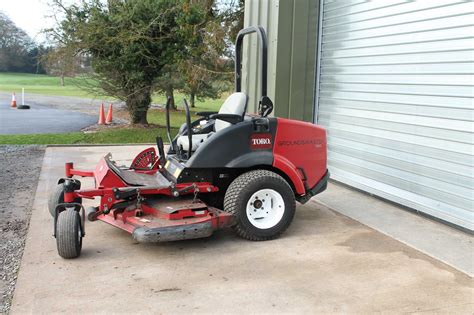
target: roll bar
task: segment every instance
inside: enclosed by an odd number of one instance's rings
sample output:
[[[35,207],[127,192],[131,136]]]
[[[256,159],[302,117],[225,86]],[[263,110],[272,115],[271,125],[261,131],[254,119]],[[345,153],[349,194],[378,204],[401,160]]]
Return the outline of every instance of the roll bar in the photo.
[[[267,39],[265,31],[263,27],[259,26],[252,26],[240,30],[238,34],[236,39],[235,50],[236,59],[235,66],[235,88],[236,92],[241,92],[241,72],[242,54],[243,38],[247,35],[253,33],[257,33],[258,37],[261,47],[260,51],[261,69],[261,95],[266,97],[267,91]]]
[[[259,112],[262,117],[266,117],[273,109],[273,103],[267,95],[267,71],[268,67],[267,65],[268,61],[267,52],[267,37],[264,28],[260,26],[252,26],[240,30],[236,38],[235,51],[235,91],[240,93],[242,88],[241,83],[241,71],[243,38],[247,35],[253,33],[257,33],[260,45],[260,57],[261,67],[260,71],[261,79],[261,97],[259,103]]]

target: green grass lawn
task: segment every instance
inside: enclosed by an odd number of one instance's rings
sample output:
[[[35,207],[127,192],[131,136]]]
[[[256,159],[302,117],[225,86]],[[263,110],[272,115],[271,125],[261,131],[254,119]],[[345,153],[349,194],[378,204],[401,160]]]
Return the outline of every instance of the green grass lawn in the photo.
[[[0,135],[0,144],[100,144],[143,143],[154,143],[157,135],[161,135],[166,142],[166,125],[165,110],[151,109],[148,113],[148,123],[161,126],[148,128],[136,127],[117,129],[107,129],[92,133],[75,132],[69,133],[48,134]],[[48,95],[66,96],[85,97],[83,98],[105,97],[91,94],[87,91],[81,90],[77,84],[78,80],[85,80],[85,78],[65,78],[65,86],[60,86],[60,78],[46,75],[25,74],[19,73],[0,73],[0,92],[12,92],[21,93],[21,88],[24,87],[26,93],[32,93]],[[184,94],[177,92],[174,97],[179,110],[170,112],[171,125],[173,129],[171,134],[175,134],[180,125],[186,121],[185,113],[182,109],[182,101],[185,96]],[[219,109],[227,95],[223,95],[222,99],[207,99],[203,101],[196,100],[196,108],[191,109],[193,113],[199,111],[216,111]],[[160,94],[153,95],[153,103],[162,104],[166,102],[165,96]],[[197,119],[193,114],[192,120]]]
[[[165,127],[166,125],[166,114],[164,110],[152,109],[148,111],[147,119],[150,124],[154,124],[159,125]],[[186,115],[184,110],[179,110],[177,111],[170,111],[170,123],[171,127],[175,127],[179,128],[186,120]],[[199,118],[193,114],[197,111],[191,111],[192,114],[191,119],[192,121]],[[198,109],[201,110],[203,109]]]
[[[196,100],[196,107],[190,110],[196,112],[201,111],[218,111],[221,106],[227,97],[229,95],[225,93],[218,99],[206,99],[202,101]],[[182,94],[184,93],[176,92],[175,95],[175,99],[176,105],[178,109],[184,109],[183,103],[183,99],[186,98],[189,105],[189,96]],[[154,94],[151,101],[155,104],[166,104],[166,99],[165,95],[159,94]]]
[[[95,97],[88,92],[81,90],[78,86],[79,81],[85,78],[65,78],[65,86],[61,86],[59,77],[55,77],[46,75],[42,75],[19,73],[0,73],[0,91],[5,92],[16,92],[18,96],[21,92],[21,88],[25,88],[25,93],[31,93],[48,95],[69,96],[91,98]]]
[[[65,78],[65,86],[61,86],[59,77],[43,75],[20,73],[4,73],[0,72],[0,92],[16,92],[17,96],[21,93],[21,89],[24,88],[26,93],[30,93],[48,95],[69,96],[88,98],[113,99],[106,95],[96,95],[81,89],[81,81],[88,80],[86,77]],[[196,108],[199,110],[213,110],[220,107],[223,101],[222,99],[207,99],[203,101],[196,100]],[[166,97],[161,94],[154,94],[151,101],[156,104],[166,104]],[[175,92],[175,100],[178,106],[182,106],[182,100],[186,97],[183,93]],[[90,80],[88,84],[94,85],[94,81]]]

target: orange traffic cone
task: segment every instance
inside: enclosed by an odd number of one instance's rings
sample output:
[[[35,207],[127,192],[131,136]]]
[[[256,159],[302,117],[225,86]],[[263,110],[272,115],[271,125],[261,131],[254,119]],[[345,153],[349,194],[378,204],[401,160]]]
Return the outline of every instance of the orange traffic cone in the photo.
[[[110,103],[106,118],[105,122],[106,124],[110,124],[111,123],[113,118],[112,115],[113,117],[112,108],[112,103]]]
[[[16,98],[15,92],[12,93],[11,107],[15,108],[17,107]]]
[[[100,125],[104,125],[105,123],[104,105],[103,103],[102,103],[100,107],[99,115],[99,119],[98,124]]]

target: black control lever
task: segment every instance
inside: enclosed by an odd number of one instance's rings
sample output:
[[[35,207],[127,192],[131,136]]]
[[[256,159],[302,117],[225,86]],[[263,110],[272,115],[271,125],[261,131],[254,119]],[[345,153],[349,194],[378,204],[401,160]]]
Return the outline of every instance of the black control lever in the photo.
[[[171,97],[168,97],[167,100],[165,108],[166,108],[166,123],[167,137],[170,144],[171,148],[173,152],[176,152],[176,149],[173,144],[171,137],[170,115],[169,110],[170,112],[171,99],[172,101]]]
[[[164,150],[164,146],[163,141],[161,137],[157,137],[156,140],[159,156],[159,162],[161,167],[164,167],[166,162],[165,154]]]
[[[183,104],[185,109],[186,115],[186,123],[187,129],[188,143],[189,145],[187,158],[190,159],[192,154],[192,138],[193,132],[191,122],[191,116],[188,104],[186,99],[183,99]]]

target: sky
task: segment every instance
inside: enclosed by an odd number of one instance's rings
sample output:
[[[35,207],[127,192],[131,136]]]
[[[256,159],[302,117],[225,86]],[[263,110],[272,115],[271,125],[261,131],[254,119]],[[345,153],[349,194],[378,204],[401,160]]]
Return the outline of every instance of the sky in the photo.
[[[46,17],[47,15],[51,15],[51,9],[49,8],[47,0],[0,0],[0,10],[7,14],[12,21],[20,28],[24,30],[28,35],[38,43],[44,41],[45,39],[44,35],[40,34],[41,30],[45,28],[52,27],[54,24],[52,17]]]

